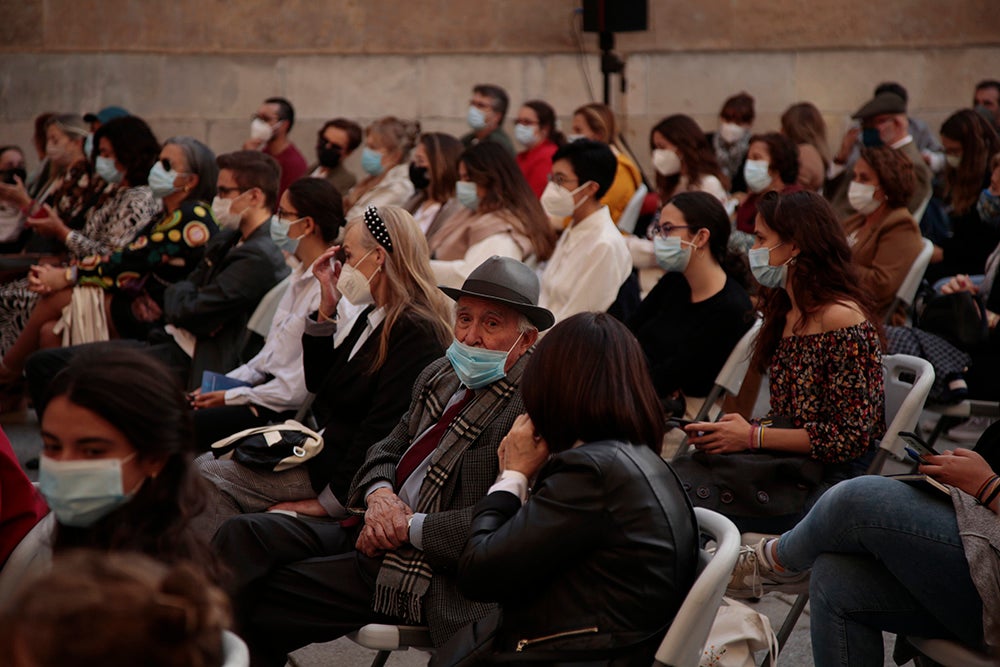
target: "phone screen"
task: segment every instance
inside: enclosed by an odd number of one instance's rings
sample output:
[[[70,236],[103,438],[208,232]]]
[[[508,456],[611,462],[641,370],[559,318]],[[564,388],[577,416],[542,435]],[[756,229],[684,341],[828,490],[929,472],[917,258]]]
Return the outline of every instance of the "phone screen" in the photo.
[[[912,449],[921,457],[928,455],[938,455],[939,453],[927,444],[916,434],[908,432],[900,432],[899,437]]]

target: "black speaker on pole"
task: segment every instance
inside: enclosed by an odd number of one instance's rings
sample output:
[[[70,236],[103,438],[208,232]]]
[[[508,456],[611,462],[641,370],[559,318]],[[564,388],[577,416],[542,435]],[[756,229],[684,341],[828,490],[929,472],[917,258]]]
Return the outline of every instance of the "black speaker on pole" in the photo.
[[[629,32],[644,31],[648,29],[648,0],[583,0],[583,24],[585,32]]]
[[[583,0],[583,31],[598,33],[601,52],[601,69],[603,77],[603,100],[605,105],[610,105],[610,75],[620,74],[622,94],[626,89],[626,82],[624,74],[624,62],[613,52],[615,44],[614,33],[644,31],[648,29],[648,0]]]

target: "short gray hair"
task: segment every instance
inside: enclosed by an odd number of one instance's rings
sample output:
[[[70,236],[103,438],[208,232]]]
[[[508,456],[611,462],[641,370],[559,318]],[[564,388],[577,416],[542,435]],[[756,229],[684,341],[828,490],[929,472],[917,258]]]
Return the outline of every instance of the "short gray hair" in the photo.
[[[166,140],[163,145],[172,144],[178,146],[184,155],[190,172],[198,176],[199,180],[198,185],[189,194],[187,200],[211,203],[217,191],[217,182],[219,171],[214,153],[203,143],[189,136],[175,136]]]
[[[524,333],[531,330],[537,330],[537,326],[531,322],[531,321],[524,313],[519,313],[518,322],[518,333]]]

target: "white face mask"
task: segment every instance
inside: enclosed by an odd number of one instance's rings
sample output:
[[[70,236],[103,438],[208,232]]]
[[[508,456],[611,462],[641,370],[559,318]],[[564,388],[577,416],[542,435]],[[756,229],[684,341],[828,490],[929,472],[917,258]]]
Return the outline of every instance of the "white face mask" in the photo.
[[[578,140],[585,139],[585,135],[580,134],[571,133],[566,135],[566,143],[572,143]]]
[[[233,202],[247,194],[250,191],[242,193],[233,199],[228,199],[217,196],[213,199],[212,209],[219,227],[223,229],[237,229],[241,223],[242,213],[236,213],[231,211],[231,207]]]
[[[345,263],[342,267],[336,288],[348,302],[355,306],[363,306],[373,303],[373,298],[370,287],[370,283],[381,267],[376,268],[371,277],[366,278],[362,272],[354,266],[349,265]],[[374,247],[357,262],[358,266],[370,254],[375,251]]]
[[[871,184],[866,184],[851,180],[847,194],[849,204],[858,212],[867,216],[878,208],[882,202],[873,197],[877,188]]]
[[[744,176],[748,186],[752,192],[757,193],[763,192],[772,182],[772,178],[769,172],[769,162],[764,160],[748,160],[745,162],[744,171]]]
[[[946,164],[950,167],[956,169],[959,167],[962,161],[962,155],[946,154],[945,157]]]
[[[517,123],[514,128],[515,139],[527,148],[534,146],[537,142],[537,135],[534,126]]]
[[[747,128],[741,125],[727,122],[722,122],[719,129],[719,136],[726,144],[734,144],[743,138],[747,132]]]
[[[681,160],[675,151],[671,149],[655,149],[652,154],[652,162],[657,172],[664,176],[671,176],[680,172],[681,168]]]
[[[256,141],[267,142],[273,137],[274,129],[269,123],[259,118],[254,118],[251,123],[250,132],[250,138]]]
[[[559,218],[563,218],[572,215],[575,210],[586,201],[590,197],[585,197],[578,202],[574,202],[574,195],[584,188],[587,184],[583,184],[575,190],[570,191],[554,182],[550,181],[541,195],[540,202],[543,208],[548,215]]]

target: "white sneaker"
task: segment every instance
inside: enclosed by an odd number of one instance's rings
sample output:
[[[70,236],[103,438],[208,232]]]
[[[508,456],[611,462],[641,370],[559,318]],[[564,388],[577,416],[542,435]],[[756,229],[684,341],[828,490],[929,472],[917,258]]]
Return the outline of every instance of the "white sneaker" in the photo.
[[[989,417],[971,417],[967,421],[948,430],[943,435],[950,440],[961,443],[973,443],[977,442],[982,434],[993,422]]]
[[[771,591],[780,591],[792,593],[800,593],[808,590],[809,580],[809,571],[801,572],[779,572],[772,567],[763,553],[769,538],[764,538],[755,545],[743,545],[725,594],[733,598],[758,598]]]

